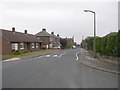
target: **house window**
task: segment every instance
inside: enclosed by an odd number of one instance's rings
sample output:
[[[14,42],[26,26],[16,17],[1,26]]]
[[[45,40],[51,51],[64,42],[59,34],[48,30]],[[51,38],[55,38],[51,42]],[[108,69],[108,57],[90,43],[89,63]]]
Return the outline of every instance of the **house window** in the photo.
[[[40,37],[37,38],[40,39]]]
[[[24,49],[24,43],[20,43],[20,49]]]
[[[18,43],[12,43],[12,50],[18,50]]]
[[[32,48],[35,48],[35,44],[33,42],[32,44]]]
[[[37,44],[36,42],[36,48],[40,47],[39,46],[38,42]]]

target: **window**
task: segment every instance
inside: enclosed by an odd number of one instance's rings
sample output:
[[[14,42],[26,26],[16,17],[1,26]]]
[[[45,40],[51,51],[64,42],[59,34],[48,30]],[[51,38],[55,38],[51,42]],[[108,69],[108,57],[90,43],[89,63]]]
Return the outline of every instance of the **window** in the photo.
[[[36,37],[39,39],[40,39],[40,37]]]
[[[18,43],[12,43],[12,50],[18,50]]]
[[[20,49],[24,49],[24,43],[20,43]]]
[[[40,47],[39,46],[39,43],[36,43],[36,48]]]
[[[35,44],[33,42],[32,44],[32,48],[35,48]]]

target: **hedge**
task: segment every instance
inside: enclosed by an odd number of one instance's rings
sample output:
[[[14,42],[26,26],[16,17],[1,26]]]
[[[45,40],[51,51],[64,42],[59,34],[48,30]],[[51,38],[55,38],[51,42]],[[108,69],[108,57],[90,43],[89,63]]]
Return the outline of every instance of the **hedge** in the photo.
[[[112,56],[116,56],[120,57],[120,30],[117,32],[112,32],[103,37],[95,37],[96,43],[96,52],[104,55]],[[88,50],[93,50],[94,37],[88,37],[83,41],[86,42],[87,46],[86,44]],[[83,42],[82,41],[81,45],[85,44]]]

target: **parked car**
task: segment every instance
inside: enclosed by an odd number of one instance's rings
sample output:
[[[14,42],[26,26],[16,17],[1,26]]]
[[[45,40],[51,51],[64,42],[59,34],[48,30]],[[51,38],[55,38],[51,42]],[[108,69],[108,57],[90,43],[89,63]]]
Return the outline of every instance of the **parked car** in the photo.
[[[77,47],[75,45],[71,48],[75,49]]]

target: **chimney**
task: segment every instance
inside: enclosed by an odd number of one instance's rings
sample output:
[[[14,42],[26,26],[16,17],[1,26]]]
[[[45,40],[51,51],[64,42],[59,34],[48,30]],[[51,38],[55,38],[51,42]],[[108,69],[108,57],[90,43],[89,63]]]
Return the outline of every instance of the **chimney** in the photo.
[[[27,30],[25,30],[24,33],[27,34]]]
[[[52,35],[54,35],[54,32],[51,32]]]
[[[57,34],[57,37],[59,37],[59,34]]]
[[[43,27],[42,31],[46,31],[45,27],[44,29]]]
[[[15,28],[13,27],[12,26],[12,31],[15,32]]]

